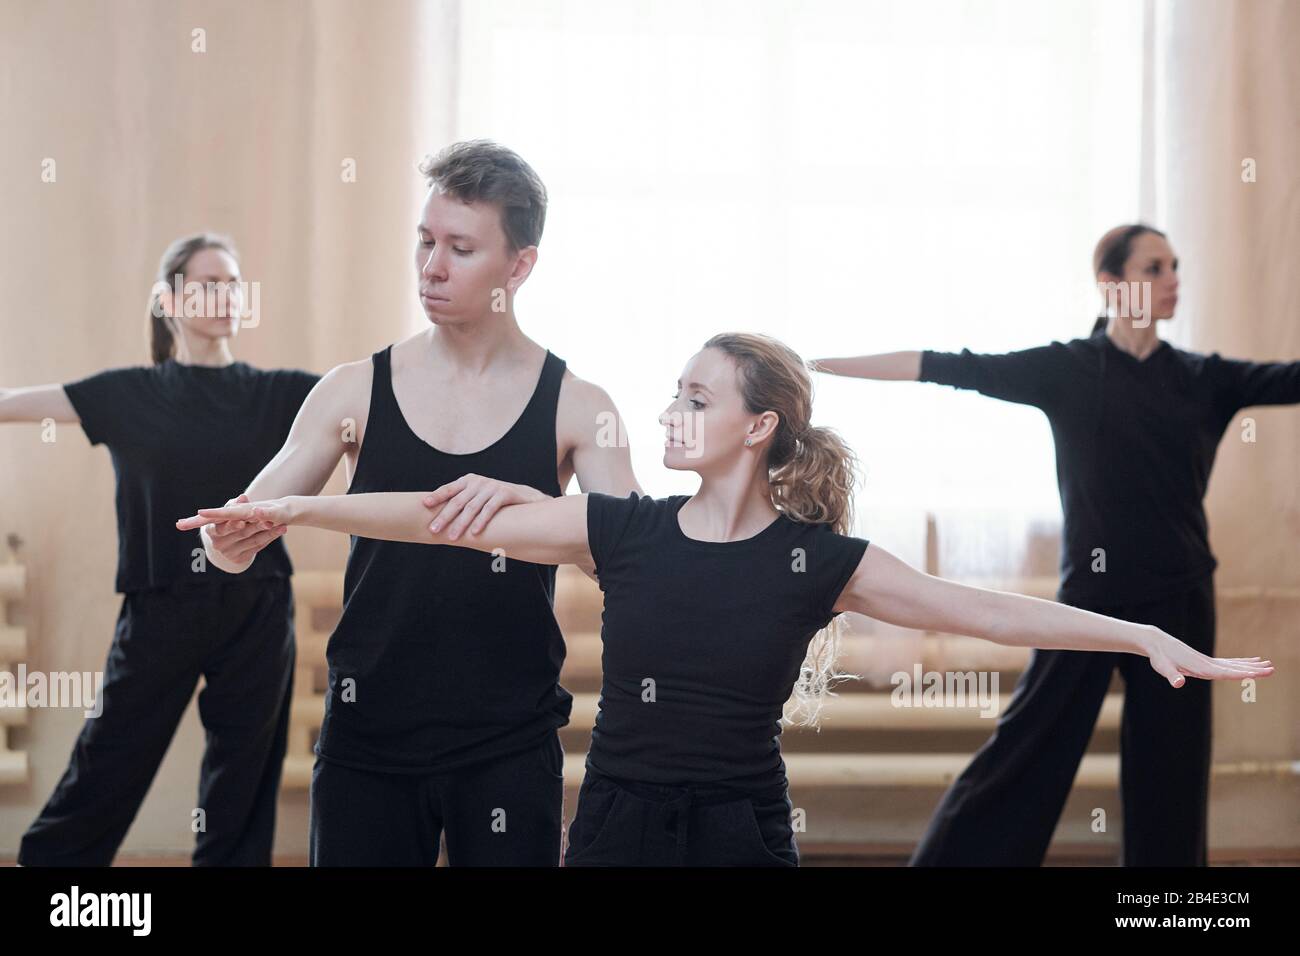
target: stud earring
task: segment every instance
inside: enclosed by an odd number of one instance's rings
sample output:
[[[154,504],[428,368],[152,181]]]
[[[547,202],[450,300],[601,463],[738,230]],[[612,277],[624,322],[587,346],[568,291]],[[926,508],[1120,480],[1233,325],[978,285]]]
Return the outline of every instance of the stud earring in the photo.
[[[747,446],[751,446],[752,444],[752,439],[750,438],[746,438],[745,441],[745,445]]]

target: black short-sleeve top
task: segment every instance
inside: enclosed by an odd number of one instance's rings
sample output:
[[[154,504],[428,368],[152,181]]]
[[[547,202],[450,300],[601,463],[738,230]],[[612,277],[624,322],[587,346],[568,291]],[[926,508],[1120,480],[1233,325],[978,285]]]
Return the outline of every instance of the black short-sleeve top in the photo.
[[[782,514],[757,535],[740,541],[710,542],[686,537],[677,516],[688,497],[612,496],[593,492],[588,497],[588,540],[604,597],[602,694],[587,763],[598,772],[633,780],[669,784],[714,783],[762,787],[785,776],[779,745],[780,717],[800,671],[811,638],[835,616],[834,606],[862,559],[869,541],[836,533],[829,525],[800,522]]]

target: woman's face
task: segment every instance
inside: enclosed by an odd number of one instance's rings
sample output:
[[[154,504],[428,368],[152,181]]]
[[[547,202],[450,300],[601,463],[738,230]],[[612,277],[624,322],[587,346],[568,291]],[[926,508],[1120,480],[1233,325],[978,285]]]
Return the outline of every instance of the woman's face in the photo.
[[[238,263],[228,252],[217,248],[204,248],[192,254],[185,267],[181,300],[175,300],[172,284],[162,296],[165,311],[172,316],[179,332],[188,337],[215,339],[232,337],[238,333],[243,302]]]
[[[1177,302],[1179,285],[1177,272],[1178,261],[1169,243],[1164,237],[1148,232],[1140,235],[1133,240],[1121,280],[1128,283],[1150,283],[1150,300],[1144,304],[1149,308],[1151,317],[1158,321],[1173,317]]]
[[[699,473],[727,471],[750,455],[763,455],[763,446],[775,429],[778,416],[770,411],[755,415],[746,411],[738,382],[738,371],[732,360],[718,348],[705,348],[691,358],[682,372],[671,402],[658,418],[665,428],[664,465],[670,469],[695,471]],[[753,439],[750,447],[744,444],[746,437]]]

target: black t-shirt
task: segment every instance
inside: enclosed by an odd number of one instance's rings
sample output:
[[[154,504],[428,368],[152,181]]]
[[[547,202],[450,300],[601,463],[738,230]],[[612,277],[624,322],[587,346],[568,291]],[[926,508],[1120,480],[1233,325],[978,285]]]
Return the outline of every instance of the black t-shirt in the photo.
[[[63,386],[92,445],[107,444],[115,468],[118,539],[117,592],[169,586],[186,581],[216,581],[235,578],[205,560],[200,531],[178,532],[174,523],[201,508],[219,506],[244,491],[266,463],[280,450],[301,404],[320,376],[294,369],[259,370],[239,361],[221,368],[182,364],[170,359],[159,365],[109,369]],[[293,569],[281,539],[265,548],[242,577],[288,576]]]
[[[604,598],[602,692],[587,763],[598,772],[625,779],[664,784],[719,784],[759,789],[785,779],[779,744],[780,719],[813,636],[835,616],[832,608],[862,559],[868,541],[835,533],[829,525],[801,523],[782,515],[759,534],[736,542],[705,542],[686,537],[676,517],[689,495],[658,499],[633,493],[623,498],[592,492],[588,497],[588,539]]]
[[[1233,416],[1245,406],[1300,403],[1300,363],[1257,363],[1183,351],[1164,341],[1143,361],[1122,350],[1099,328],[1090,337],[1002,354],[922,352],[919,380],[976,390],[988,396],[1041,408],[1048,418],[1055,442],[1058,483],[1064,516],[1058,601],[1104,609],[1164,597],[1192,587],[1218,566],[1209,546],[1203,500],[1218,445]]]

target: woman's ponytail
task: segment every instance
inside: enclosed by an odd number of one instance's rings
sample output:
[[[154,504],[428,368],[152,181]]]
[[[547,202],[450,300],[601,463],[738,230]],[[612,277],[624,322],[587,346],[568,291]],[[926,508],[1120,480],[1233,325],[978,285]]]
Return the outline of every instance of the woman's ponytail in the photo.
[[[161,364],[174,356],[176,347],[175,339],[169,323],[172,319],[164,313],[159,292],[156,288],[150,297],[149,314],[149,336],[151,359],[155,365]]]
[[[850,534],[853,528],[852,501],[857,457],[834,429],[827,427],[808,427],[800,434],[791,436],[792,451],[782,464],[776,465],[769,461],[773,504],[779,510],[796,520],[808,523],[827,523],[839,534]]]
[[[720,349],[737,364],[742,397],[748,411],[755,414],[772,409],[780,419],[767,458],[772,503],[776,510],[798,522],[829,525],[834,532],[847,536],[853,532],[853,493],[857,477],[857,459],[851,448],[832,427],[811,427],[812,383],[807,366],[793,350],[773,338],[761,334],[729,333],[712,337],[703,347]],[[812,637],[783,722],[817,726],[824,703],[834,683],[859,676],[836,671],[836,662],[845,628],[843,615],[837,615]]]

